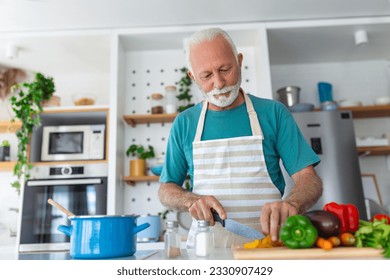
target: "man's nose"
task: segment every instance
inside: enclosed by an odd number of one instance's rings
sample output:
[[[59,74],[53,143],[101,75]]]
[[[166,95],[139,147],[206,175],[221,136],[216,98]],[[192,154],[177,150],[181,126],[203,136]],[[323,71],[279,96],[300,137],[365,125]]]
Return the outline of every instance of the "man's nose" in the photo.
[[[218,73],[214,75],[214,79],[213,84],[214,88],[221,89],[225,86],[225,82],[223,76],[220,74]]]

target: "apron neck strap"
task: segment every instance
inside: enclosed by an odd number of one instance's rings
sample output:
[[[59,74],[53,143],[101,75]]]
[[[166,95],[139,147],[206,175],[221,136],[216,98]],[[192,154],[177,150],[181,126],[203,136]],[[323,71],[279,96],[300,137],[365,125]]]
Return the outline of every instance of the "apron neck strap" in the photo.
[[[250,124],[253,136],[260,136],[263,140],[263,134],[258,120],[256,111],[254,109],[253,104],[249,97],[244,91],[240,90],[240,92],[243,94],[246,105],[247,111],[249,116]],[[204,101],[198,122],[197,127],[197,128],[194,140],[196,142],[201,140],[202,132],[203,134],[204,124],[205,118],[208,106],[208,102],[209,101],[205,100]]]

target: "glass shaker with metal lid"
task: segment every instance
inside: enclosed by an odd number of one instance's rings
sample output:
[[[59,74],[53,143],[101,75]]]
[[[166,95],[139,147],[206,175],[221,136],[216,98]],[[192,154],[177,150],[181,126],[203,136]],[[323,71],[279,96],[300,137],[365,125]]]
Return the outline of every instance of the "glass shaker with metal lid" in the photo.
[[[214,248],[214,237],[213,233],[210,228],[210,224],[209,221],[203,220],[198,220],[197,225],[197,229],[195,235],[195,255],[199,257],[206,257],[210,256],[213,252]]]
[[[181,239],[178,230],[178,222],[176,221],[167,221],[166,224],[166,231],[164,235],[164,244],[166,257],[170,258],[174,258],[181,255],[180,247]]]

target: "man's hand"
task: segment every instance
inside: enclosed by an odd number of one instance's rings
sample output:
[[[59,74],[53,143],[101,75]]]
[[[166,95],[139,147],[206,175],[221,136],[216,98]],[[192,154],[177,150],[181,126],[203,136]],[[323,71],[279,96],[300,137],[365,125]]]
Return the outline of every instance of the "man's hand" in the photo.
[[[261,224],[262,232],[266,235],[270,235],[273,241],[278,241],[280,228],[284,223],[287,217],[297,214],[298,212],[297,208],[289,202],[285,201],[275,201],[275,202],[264,204],[262,208],[262,212],[260,220]]]
[[[226,213],[223,207],[217,199],[213,196],[201,196],[196,200],[194,201],[188,209],[189,212],[191,216],[197,220],[205,220],[209,221],[212,227],[215,223],[211,211],[212,207],[219,214],[222,219],[226,219]]]

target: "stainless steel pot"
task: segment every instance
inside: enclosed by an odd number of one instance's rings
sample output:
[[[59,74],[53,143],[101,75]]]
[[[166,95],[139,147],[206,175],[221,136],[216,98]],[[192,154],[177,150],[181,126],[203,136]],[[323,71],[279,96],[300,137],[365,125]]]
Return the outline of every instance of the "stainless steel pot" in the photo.
[[[300,87],[296,86],[287,86],[277,90],[278,98],[280,102],[281,102],[288,107],[290,107],[294,105],[299,103],[300,91]]]

